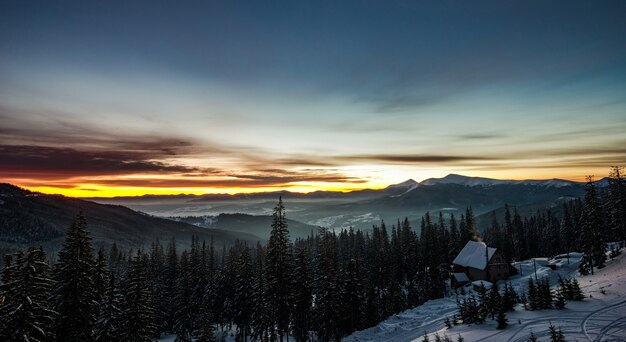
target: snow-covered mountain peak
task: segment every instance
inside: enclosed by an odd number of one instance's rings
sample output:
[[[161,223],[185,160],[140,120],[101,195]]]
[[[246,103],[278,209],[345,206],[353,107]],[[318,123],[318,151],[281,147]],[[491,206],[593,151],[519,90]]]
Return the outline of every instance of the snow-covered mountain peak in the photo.
[[[418,184],[422,185],[449,184],[456,184],[466,186],[482,186],[505,185],[526,185],[550,187],[560,187],[569,186],[577,184],[576,182],[556,178],[545,180],[503,180],[480,177],[472,177],[455,174],[450,174],[442,178],[433,178],[427,179]]]
[[[390,185],[385,189],[406,189],[415,188],[419,183],[412,179],[409,179],[405,181],[400,183]]]

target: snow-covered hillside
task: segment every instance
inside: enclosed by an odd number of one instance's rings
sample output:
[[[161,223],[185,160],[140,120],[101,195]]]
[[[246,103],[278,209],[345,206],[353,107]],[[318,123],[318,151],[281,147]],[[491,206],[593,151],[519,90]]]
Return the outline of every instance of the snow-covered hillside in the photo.
[[[538,278],[549,277],[552,285],[557,284],[558,276],[569,277],[577,277],[586,298],[583,302],[568,302],[564,310],[525,311],[519,304],[514,312],[508,313],[509,326],[503,330],[496,330],[496,321],[487,320],[483,325],[459,325],[447,330],[444,324],[445,320],[455,314],[457,307],[455,296],[430,301],[419,307],[394,315],[373,328],[357,332],[347,337],[344,341],[421,341],[425,333],[429,334],[430,341],[434,341],[435,334],[447,335],[455,341],[460,334],[466,341],[526,341],[532,332],[541,341],[549,341],[548,328],[550,324],[560,327],[568,341],[626,341],[626,256],[622,254],[592,275],[581,277],[577,272],[581,254],[571,254],[569,261],[565,258],[556,260],[536,259]],[[511,280],[516,291],[525,290],[529,277],[534,277],[534,268],[532,259],[514,265],[522,271],[522,275],[515,275]],[[551,262],[557,264],[557,270],[553,270],[546,266]]]

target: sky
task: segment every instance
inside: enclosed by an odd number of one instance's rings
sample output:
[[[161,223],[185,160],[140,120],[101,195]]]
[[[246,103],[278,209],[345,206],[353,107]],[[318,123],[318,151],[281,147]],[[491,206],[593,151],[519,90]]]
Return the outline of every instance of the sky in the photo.
[[[284,190],[303,191],[379,188],[411,178],[418,180],[452,173],[506,179],[535,179],[560,178],[583,181],[585,175],[606,176],[611,165],[626,165],[626,1],[287,1],[35,1],[9,0],[0,2],[0,180],[38,191],[81,197],[181,193],[227,193]]]

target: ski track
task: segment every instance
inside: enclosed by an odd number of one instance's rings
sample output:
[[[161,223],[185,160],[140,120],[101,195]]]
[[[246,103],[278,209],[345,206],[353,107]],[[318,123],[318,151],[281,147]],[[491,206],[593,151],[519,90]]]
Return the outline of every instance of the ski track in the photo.
[[[614,326],[616,322],[621,322],[622,320],[626,320],[626,317],[619,317],[608,324],[609,325],[600,323],[603,322],[609,320],[616,315],[623,315],[625,311],[624,312],[624,307],[626,307],[626,299],[620,302],[594,311],[587,315],[581,323],[581,328],[585,335],[589,341],[599,341],[605,336],[606,332]],[[595,327],[599,327],[600,329],[595,338],[592,338],[590,330],[587,326],[590,320],[592,321],[599,321],[599,323],[594,324]],[[612,315],[605,320],[601,317],[608,314]],[[599,318],[594,318],[594,316],[599,316]]]

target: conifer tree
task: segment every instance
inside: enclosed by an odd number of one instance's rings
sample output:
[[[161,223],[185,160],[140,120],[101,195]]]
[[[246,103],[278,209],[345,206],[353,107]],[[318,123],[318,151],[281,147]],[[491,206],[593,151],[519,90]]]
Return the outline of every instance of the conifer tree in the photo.
[[[462,244],[466,244],[468,240],[469,241],[478,241],[479,239],[478,234],[476,230],[474,215],[471,207],[467,207],[464,219],[464,229],[461,230],[461,240]]]
[[[508,325],[508,320],[506,316],[506,310],[502,307],[500,307],[498,311],[497,318],[497,328],[498,330],[505,329]]]
[[[549,331],[551,342],[564,342],[566,341],[564,336],[560,327],[558,327],[558,329],[550,323],[549,330]]]
[[[128,282],[125,295],[122,313],[122,319],[124,323],[120,330],[120,340],[126,341],[143,342],[148,342],[153,340],[155,335],[156,329],[154,322],[154,312],[151,289],[148,283],[148,269],[147,260],[142,252],[138,250],[136,256],[132,258],[129,266],[128,277]]]
[[[106,289],[99,306],[100,306],[98,316],[96,322],[96,341],[101,342],[114,342],[119,340],[120,331],[122,326],[124,323],[121,319],[121,309],[123,305],[123,297],[120,292],[116,277],[113,272],[108,272],[108,276],[109,278],[106,283]]]
[[[612,237],[619,241],[620,248],[626,247],[626,182],[624,175],[623,168],[618,166],[612,166],[609,176],[609,181],[607,201],[607,206],[609,219],[608,221],[609,231]]]
[[[256,250],[255,280],[254,289],[254,296],[252,318],[252,333],[254,340],[265,341],[267,340],[269,335],[268,332],[271,323],[268,314],[267,306],[268,304],[265,295],[267,287],[265,275],[265,255],[264,247],[258,242]]]
[[[297,341],[309,341],[309,333],[312,329],[311,323],[312,317],[311,307],[312,303],[312,294],[311,290],[312,282],[310,275],[308,259],[308,250],[303,247],[299,247],[296,251],[295,257],[294,282],[294,307],[292,313],[292,333]]]
[[[602,214],[594,181],[592,176],[587,176],[586,190],[584,200],[584,206],[581,218],[581,234],[583,257],[580,267],[581,274],[594,273],[594,268],[602,268],[605,264],[605,258],[606,246],[603,231],[603,227]]]
[[[60,314],[56,337],[58,341],[69,342],[80,342],[92,340],[97,311],[97,294],[95,281],[95,263],[91,240],[86,229],[87,224],[84,216],[81,211],[67,231],[66,238],[61,249],[58,254],[58,262],[54,268],[54,278],[56,282],[53,298],[55,305],[55,310]]]
[[[566,303],[565,296],[562,289],[558,289],[556,292],[554,300],[554,307],[557,309],[561,310],[565,308]]]
[[[251,305],[253,298],[253,268],[249,248],[244,245],[241,248],[235,268],[235,293],[234,304],[236,309],[233,321],[237,326],[237,341],[246,341],[250,334],[250,330],[252,315],[252,309]]]
[[[274,210],[273,215],[272,228],[269,241],[267,245],[265,273],[267,284],[265,295],[268,303],[268,315],[272,321],[272,332],[276,333],[282,342],[285,335],[289,332],[290,304],[290,298],[292,290],[291,286],[292,256],[284,205],[280,197],[279,201]]]
[[[176,245],[176,241],[174,237],[172,237],[167,246],[167,250],[165,264],[165,268],[163,276],[163,297],[165,298],[172,299],[176,297],[177,293],[177,280],[179,276],[179,263]],[[163,312],[165,325],[164,330],[167,332],[174,332],[174,328],[176,313],[176,305],[167,305],[161,308]]]
[[[193,325],[195,317],[194,318],[191,307],[193,299],[193,291],[194,285],[192,279],[190,260],[189,253],[185,249],[180,256],[180,263],[178,267],[178,277],[176,282],[175,295],[173,305],[175,307],[173,328],[176,335],[176,342],[191,342],[194,329]]]
[[[51,341],[54,337],[53,327],[58,316],[57,312],[53,310],[49,297],[54,282],[49,276],[49,267],[45,260],[45,254],[41,248],[30,248],[25,255],[21,252],[14,254],[5,265],[5,270],[3,278],[3,283],[0,287],[0,298],[3,298],[3,302],[0,306],[0,340],[9,342],[26,341],[40,342]]]

